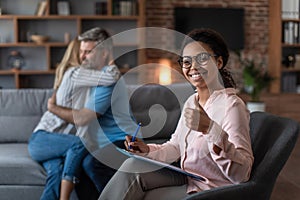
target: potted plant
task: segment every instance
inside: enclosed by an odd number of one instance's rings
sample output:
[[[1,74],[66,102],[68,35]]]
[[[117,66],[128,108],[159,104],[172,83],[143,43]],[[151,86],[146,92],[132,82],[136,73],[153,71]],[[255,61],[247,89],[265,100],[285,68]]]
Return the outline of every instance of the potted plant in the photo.
[[[248,59],[241,59],[241,63],[243,68],[243,73],[244,91],[248,94],[250,95],[250,101],[247,102],[247,106],[250,111],[250,112],[257,111],[265,111],[265,103],[261,101],[260,97],[263,90],[269,87],[270,83],[275,79],[271,76],[270,76],[263,62],[259,59],[256,60],[247,58]]]

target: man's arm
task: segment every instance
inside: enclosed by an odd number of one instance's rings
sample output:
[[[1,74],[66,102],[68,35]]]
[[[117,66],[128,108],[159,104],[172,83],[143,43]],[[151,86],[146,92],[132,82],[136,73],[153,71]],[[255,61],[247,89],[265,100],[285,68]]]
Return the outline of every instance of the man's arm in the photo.
[[[49,97],[48,104],[48,110],[54,114],[58,116],[69,123],[75,124],[79,126],[83,126],[88,124],[91,120],[95,119],[100,116],[93,111],[85,108],[79,109],[73,109],[60,106],[56,105],[56,101],[55,92],[50,99]]]

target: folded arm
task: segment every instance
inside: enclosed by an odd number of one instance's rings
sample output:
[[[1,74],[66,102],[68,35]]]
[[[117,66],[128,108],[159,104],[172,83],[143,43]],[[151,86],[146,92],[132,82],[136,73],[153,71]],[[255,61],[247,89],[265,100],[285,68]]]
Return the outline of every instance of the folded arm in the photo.
[[[58,116],[69,123],[75,124],[79,126],[83,126],[88,124],[89,122],[98,117],[100,117],[100,115],[91,110],[86,108],[78,109],[73,109],[65,107],[59,106],[57,105],[55,99],[56,99],[55,94],[48,100],[48,110],[54,114]]]
[[[72,81],[74,81],[76,87],[89,87],[101,85],[104,86],[108,86],[113,84],[118,80],[120,76],[120,72],[116,65],[111,65],[102,70],[98,70],[88,69],[81,67],[79,67],[75,70],[74,71],[71,76]]]

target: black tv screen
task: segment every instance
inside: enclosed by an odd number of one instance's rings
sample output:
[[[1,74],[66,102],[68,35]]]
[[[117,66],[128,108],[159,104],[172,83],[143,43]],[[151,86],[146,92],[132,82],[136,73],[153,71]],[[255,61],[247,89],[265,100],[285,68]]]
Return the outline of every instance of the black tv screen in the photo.
[[[175,18],[175,30],[180,32],[186,34],[190,31],[195,28],[211,28],[221,33],[225,40],[230,50],[239,50],[243,49],[244,45],[244,9],[240,8],[194,8],[180,7],[176,7],[174,12]],[[183,39],[176,39],[176,47],[180,48],[181,43]]]

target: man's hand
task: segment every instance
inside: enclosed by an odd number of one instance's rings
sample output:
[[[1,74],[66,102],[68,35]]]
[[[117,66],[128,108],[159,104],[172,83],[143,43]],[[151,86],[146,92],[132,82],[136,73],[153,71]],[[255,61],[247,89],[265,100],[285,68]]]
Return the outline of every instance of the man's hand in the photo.
[[[190,108],[186,108],[184,111],[184,114],[186,126],[193,130],[200,132],[204,133],[202,134],[207,134],[207,133],[212,122],[212,121],[202,107],[195,98],[195,102],[196,108],[194,109]]]

